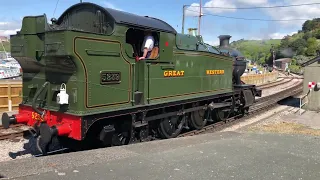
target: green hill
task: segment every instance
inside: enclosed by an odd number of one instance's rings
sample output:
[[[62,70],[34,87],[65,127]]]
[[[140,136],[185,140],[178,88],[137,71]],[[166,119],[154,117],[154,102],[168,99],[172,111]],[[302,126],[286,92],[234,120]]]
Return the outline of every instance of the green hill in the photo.
[[[259,64],[264,64],[267,58],[269,58],[270,54],[270,50],[274,44],[274,46],[276,46],[280,45],[281,41],[280,39],[259,40],[248,40],[240,39],[242,40],[234,41],[229,45],[233,48],[235,48],[241,52],[246,58],[258,63]]]
[[[272,59],[270,51],[273,45],[275,51],[276,59],[283,58],[292,58],[292,62],[289,68],[292,72],[300,72],[300,64],[320,55],[320,18],[316,18],[314,19],[305,21],[302,26],[302,29],[297,31],[298,32],[291,36],[287,36],[282,39],[258,40],[246,40],[242,39],[231,43],[231,47],[236,48],[245,55],[247,59],[251,59],[253,62],[257,62],[259,64],[265,64],[263,63],[272,64]]]
[[[320,55],[320,18],[316,18],[314,19],[305,21],[302,26],[302,30],[300,30],[295,34],[291,36],[287,36],[281,40],[281,44],[276,47],[276,58],[288,57],[293,59],[289,67],[292,72],[300,72],[300,64],[309,60],[319,55]]]

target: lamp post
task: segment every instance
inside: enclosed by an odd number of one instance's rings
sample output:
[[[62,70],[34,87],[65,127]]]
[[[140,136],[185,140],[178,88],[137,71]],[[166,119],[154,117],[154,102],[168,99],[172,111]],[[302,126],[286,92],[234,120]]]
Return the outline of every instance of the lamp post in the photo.
[[[200,9],[200,13],[198,17],[199,17],[198,22],[198,35],[200,35],[201,18],[203,16],[204,16],[202,13],[201,5],[202,1],[200,0],[200,7],[199,5]],[[183,5],[183,10],[182,25],[182,32],[180,33],[184,34],[184,30],[185,18],[185,9],[187,6],[191,6],[189,5]]]
[[[198,22],[198,35],[200,35],[200,31],[201,21],[202,11],[201,13],[202,9],[202,1],[200,0],[200,6],[199,4],[200,12]]]
[[[272,56],[272,70],[275,66],[275,55],[274,44],[271,44],[271,47],[270,52]]]
[[[187,5],[183,5],[183,11],[182,24],[182,34],[184,34],[184,30],[185,16],[185,7],[187,7]]]

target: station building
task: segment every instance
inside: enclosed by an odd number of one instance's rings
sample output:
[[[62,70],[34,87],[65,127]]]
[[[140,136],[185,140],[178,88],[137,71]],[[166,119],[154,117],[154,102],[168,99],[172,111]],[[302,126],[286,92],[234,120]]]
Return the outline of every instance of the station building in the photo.
[[[289,66],[291,63],[292,59],[290,58],[283,58],[275,60],[275,66],[279,69],[286,71],[289,67]]]

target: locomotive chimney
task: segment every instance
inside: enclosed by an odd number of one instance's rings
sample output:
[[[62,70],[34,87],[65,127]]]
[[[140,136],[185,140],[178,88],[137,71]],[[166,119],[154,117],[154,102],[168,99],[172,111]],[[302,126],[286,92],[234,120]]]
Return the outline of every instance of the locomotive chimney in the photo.
[[[220,47],[228,47],[229,45],[230,38],[233,36],[227,35],[221,35],[218,37],[220,40]]]

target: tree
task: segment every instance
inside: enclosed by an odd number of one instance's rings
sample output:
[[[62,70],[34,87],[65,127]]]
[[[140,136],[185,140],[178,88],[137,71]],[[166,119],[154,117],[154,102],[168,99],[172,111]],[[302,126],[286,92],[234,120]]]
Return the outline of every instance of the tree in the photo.
[[[299,47],[296,52],[296,55],[305,55],[305,53],[307,49],[306,47]]]
[[[281,49],[288,48],[288,47],[290,43],[289,38],[286,38],[282,39],[280,44],[278,48],[276,49]]]
[[[303,23],[302,28],[303,32],[306,32],[314,30],[320,28],[320,18],[316,18],[312,20],[308,20]]]
[[[309,60],[309,58],[303,55],[299,55],[295,56],[291,59],[295,60],[296,64],[298,65],[303,63]]]
[[[301,38],[297,39],[291,43],[290,42],[289,47],[291,47],[293,51],[297,51],[299,48],[304,47],[308,44],[307,43],[305,39],[299,39]]]
[[[307,40],[312,37],[314,37],[318,34],[310,32],[305,32],[307,33],[304,33],[303,39],[306,40]],[[319,33],[319,35],[320,35],[320,34]]]
[[[302,31],[304,32],[311,31],[312,27],[312,20],[308,20],[304,22],[302,26]]]
[[[310,56],[314,56],[316,55],[316,51],[318,46],[317,39],[315,38],[309,38],[307,42],[307,49],[305,53],[306,53],[306,55]]]
[[[320,29],[317,29],[319,30],[315,30],[313,33],[313,36],[311,37],[314,37],[318,39],[320,39]],[[310,36],[308,39],[311,38]]]

